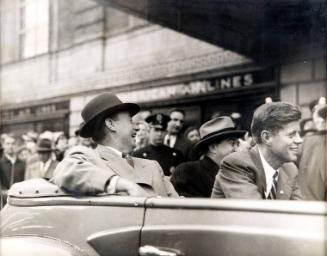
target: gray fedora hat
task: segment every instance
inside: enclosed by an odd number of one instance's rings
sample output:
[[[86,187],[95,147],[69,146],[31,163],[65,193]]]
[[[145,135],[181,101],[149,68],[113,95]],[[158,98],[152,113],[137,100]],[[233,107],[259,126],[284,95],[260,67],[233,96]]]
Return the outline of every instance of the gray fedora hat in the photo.
[[[129,111],[132,116],[139,112],[140,108],[137,104],[131,103],[123,103],[115,94],[106,92],[99,95],[94,98],[89,102],[87,104],[83,109],[81,114],[84,122],[80,128],[79,133],[80,136],[86,138],[92,137],[94,132],[94,127],[95,123],[98,119],[106,116],[124,111]]]
[[[245,130],[236,130],[234,123],[230,117],[226,116],[222,116],[210,120],[206,122],[201,126],[199,130],[200,134],[200,140],[194,147],[195,150],[198,151],[202,149],[211,143],[216,142],[229,137],[234,137],[238,138],[243,136],[246,132]]]

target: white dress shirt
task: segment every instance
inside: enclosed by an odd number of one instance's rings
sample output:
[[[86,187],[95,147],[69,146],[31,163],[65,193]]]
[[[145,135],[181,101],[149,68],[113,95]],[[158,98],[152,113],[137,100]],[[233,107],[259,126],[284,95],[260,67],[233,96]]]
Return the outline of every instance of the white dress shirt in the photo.
[[[279,176],[279,169],[276,170],[266,161],[259,148],[258,148],[261,161],[264,169],[266,180],[266,186],[265,197],[268,198],[270,192],[273,184],[273,176],[277,170]]]
[[[177,138],[177,136],[176,135],[168,134],[166,136],[165,135],[164,144],[170,147],[171,148],[173,148],[176,142]]]

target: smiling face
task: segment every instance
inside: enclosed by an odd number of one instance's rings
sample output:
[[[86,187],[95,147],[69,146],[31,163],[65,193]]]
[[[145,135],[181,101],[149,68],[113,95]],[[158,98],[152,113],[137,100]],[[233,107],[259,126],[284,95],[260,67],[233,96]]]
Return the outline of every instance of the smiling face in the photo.
[[[11,137],[8,137],[4,139],[3,146],[3,152],[6,154],[13,156],[15,153],[16,145],[17,147],[15,139]]]
[[[191,141],[192,143],[196,143],[201,140],[200,139],[199,131],[196,129],[192,130],[187,134],[187,139]]]
[[[136,131],[134,128],[133,121],[132,123],[132,118],[129,112],[121,112],[117,114],[116,114],[114,118],[115,126],[115,138],[113,143],[118,147],[117,149],[121,150],[121,151],[126,153],[131,151],[133,149],[134,143],[134,138],[136,135]]]
[[[171,119],[168,123],[167,130],[172,134],[178,134],[181,130],[183,128],[184,122],[184,114],[180,112],[176,111],[175,111],[170,114],[170,119]]]
[[[281,165],[288,162],[293,162],[297,160],[299,153],[300,149],[300,145],[301,145],[303,141],[299,134],[300,128],[299,122],[294,121],[284,125],[283,128],[278,131],[271,133],[270,140],[269,138],[268,144],[270,151],[273,157],[278,164]]]

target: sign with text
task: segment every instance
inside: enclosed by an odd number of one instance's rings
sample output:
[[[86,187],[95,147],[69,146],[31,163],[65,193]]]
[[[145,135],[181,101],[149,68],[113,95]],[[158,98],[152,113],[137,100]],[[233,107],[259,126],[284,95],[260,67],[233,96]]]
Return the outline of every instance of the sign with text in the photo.
[[[266,83],[275,81],[273,69],[265,69],[263,70],[258,70],[244,73],[218,77],[190,82],[164,86],[153,88],[119,93],[118,97],[124,101],[139,102],[148,102],[169,99],[177,99],[192,96],[196,96],[209,95],[234,89],[247,88]]]

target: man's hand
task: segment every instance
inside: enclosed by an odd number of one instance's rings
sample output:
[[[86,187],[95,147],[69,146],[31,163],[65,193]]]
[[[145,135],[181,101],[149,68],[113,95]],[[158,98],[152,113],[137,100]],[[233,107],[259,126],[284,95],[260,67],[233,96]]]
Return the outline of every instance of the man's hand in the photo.
[[[126,193],[130,196],[139,197],[145,197],[149,196],[147,192],[141,187],[135,183],[123,178],[119,177],[116,186],[116,191],[117,193],[121,192],[125,192]]]

